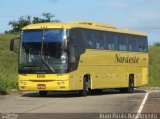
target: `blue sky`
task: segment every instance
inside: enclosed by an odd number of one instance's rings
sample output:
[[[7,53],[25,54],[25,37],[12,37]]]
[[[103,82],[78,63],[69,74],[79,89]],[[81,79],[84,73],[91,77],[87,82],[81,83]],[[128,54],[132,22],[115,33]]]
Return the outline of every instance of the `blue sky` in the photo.
[[[72,21],[92,21],[112,24],[120,28],[127,28],[138,31],[146,32],[148,35],[149,43],[151,44],[160,40],[160,9],[159,4],[160,6],[160,0],[1,0],[0,15],[0,33],[4,32],[6,30],[10,29],[10,26],[8,26],[8,22],[12,20],[17,20],[20,16],[24,16],[28,15],[33,16],[37,16],[41,17],[41,14],[45,12],[49,12],[55,14],[55,18],[60,20],[61,21],[65,22]]]

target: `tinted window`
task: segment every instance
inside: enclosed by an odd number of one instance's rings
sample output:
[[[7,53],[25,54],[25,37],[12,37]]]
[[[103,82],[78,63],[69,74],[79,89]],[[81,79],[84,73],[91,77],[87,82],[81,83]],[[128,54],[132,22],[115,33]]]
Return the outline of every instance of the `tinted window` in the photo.
[[[93,46],[93,41],[91,32],[88,30],[86,30],[86,39],[84,40],[88,41],[88,43],[91,49]]]
[[[80,32],[77,34],[76,33],[76,37],[80,37],[75,39],[78,39],[84,42],[86,48],[97,49],[115,50],[127,51],[140,52],[146,52],[148,50],[147,41],[147,37],[141,36],[132,35],[119,33],[100,31],[85,29],[80,29],[81,33],[81,35],[79,34]]]
[[[104,49],[103,44],[103,40],[104,36],[103,38],[103,32],[99,31],[95,31],[95,35],[96,45],[96,49]]]
[[[138,50],[141,52],[147,52],[148,48],[147,43],[148,45],[146,37],[141,37],[143,36],[139,37],[141,36],[137,36],[138,42]]]
[[[128,51],[132,51],[137,52],[138,50],[137,48],[138,44],[137,46],[137,41],[136,37],[132,35],[128,35]]]
[[[128,37],[127,36],[123,34],[119,34],[118,37],[118,42],[119,50],[126,51],[127,49],[128,41]]]
[[[114,44],[114,33],[112,33],[108,32],[107,34],[106,32],[106,42],[107,40],[106,44],[107,42],[106,46],[107,44],[107,49],[112,50],[113,50],[115,45]]]

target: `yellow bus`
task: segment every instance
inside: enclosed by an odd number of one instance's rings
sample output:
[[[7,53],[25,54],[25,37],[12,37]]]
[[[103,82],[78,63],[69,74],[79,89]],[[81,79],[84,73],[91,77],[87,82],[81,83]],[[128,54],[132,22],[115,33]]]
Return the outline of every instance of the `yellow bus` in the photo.
[[[98,92],[104,89],[111,88],[118,89],[122,92],[126,91],[133,92],[135,87],[139,87],[148,84],[148,45],[147,36],[145,33],[137,32],[126,29],[119,29],[112,25],[93,22],[85,22],[81,22],[57,23],[48,23],[32,24],[27,26],[22,29],[20,41],[19,52],[19,62],[18,69],[19,77],[18,82],[20,90],[26,90],[39,91],[40,96],[46,96],[48,91],[79,91],[80,95],[86,96],[90,92]],[[13,50],[14,38],[11,43],[11,50]]]

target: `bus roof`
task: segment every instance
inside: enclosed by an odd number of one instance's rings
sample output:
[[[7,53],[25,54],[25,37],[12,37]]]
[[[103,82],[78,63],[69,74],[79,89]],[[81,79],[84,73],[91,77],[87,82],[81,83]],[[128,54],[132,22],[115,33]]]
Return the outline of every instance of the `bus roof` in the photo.
[[[136,32],[131,30],[125,29],[119,29],[116,27],[110,24],[105,24],[94,22],[88,22],[82,21],[80,22],[67,22],[69,23],[55,22],[44,23],[32,24],[27,26],[22,29],[23,30],[39,29],[45,29],[60,28],[66,29],[79,28],[91,29],[95,30],[106,31],[115,32],[127,34],[132,34],[137,35],[146,36],[146,34],[142,32]]]

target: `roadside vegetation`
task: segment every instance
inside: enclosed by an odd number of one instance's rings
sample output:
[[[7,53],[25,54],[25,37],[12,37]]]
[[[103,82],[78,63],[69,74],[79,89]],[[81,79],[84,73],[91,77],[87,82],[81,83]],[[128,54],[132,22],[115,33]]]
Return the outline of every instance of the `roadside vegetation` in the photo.
[[[147,86],[152,87],[160,87],[160,42],[156,42],[158,43],[155,43],[151,46],[149,46],[149,82]]]
[[[8,93],[13,90],[17,89],[17,81],[18,75],[17,71],[18,59],[17,54],[13,52],[10,52],[9,47],[10,42],[9,38],[10,39],[18,36],[16,35],[4,34],[2,35],[1,33],[0,38],[0,93],[4,94]]]
[[[5,33],[6,34],[16,34],[20,33],[21,29],[26,26],[30,24],[42,23],[49,22],[59,22],[59,20],[57,19],[55,19],[55,15],[50,13],[44,13],[43,12],[42,17],[38,17],[24,16],[19,17],[18,20],[15,20],[9,21],[8,25],[12,27],[11,28],[10,30],[6,30]]]

